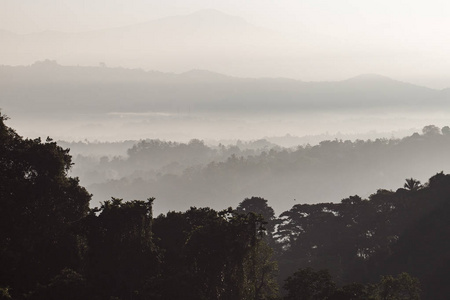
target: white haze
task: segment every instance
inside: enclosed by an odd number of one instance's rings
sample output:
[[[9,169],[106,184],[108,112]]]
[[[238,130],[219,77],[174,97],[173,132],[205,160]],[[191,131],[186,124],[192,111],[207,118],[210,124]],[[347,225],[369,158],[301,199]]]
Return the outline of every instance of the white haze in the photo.
[[[44,139],[49,136],[56,140],[73,141],[118,141],[148,139],[161,139],[171,141],[187,142],[192,139],[197,138],[203,140],[209,144],[217,144],[223,141],[231,143],[239,140],[248,141],[263,138],[290,137],[302,137],[301,144],[316,144],[323,140],[332,140],[336,138],[351,139],[349,140],[403,137],[421,131],[422,127],[431,124],[441,127],[450,125],[450,115],[443,113],[433,113],[408,115],[379,113],[356,116],[351,114],[315,113],[300,113],[277,115],[228,115],[181,114],[177,115],[159,114],[122,114],[79,116],[70,119],[48,118],[34,118],[28,115],[23,117],[19,115],[9,113],[5,110],[10,119],[8,123],[22,135],[31,138],[40,137]],[[289,147],[296,146],[297,141],[284,143],[280,141],[278,144]]]
[[[374,73],[417,84],[440,89],[450,87],[449,67],[450,5],[448,1],[311,1],[267,1],[205,1],[154,1],[96,0],[92,1],[58,0],[13,1],[2,0],[0,6],[0,42],[0,64],[15,65],[30,64],[37,60],[52,59],[67,65],[97,65],[102,62],[110,66],[135,67],[166,72],[183,72],[193,69],[205,69],[234,76],[247,77],[286,77],[309,81],[342,80],[359,74]],[[192,18],[200,13],[202,18]]]
[[[94,196],[92,206],[112,196],[141,199],[151,196],[157,197],[156,212],[164,212],[170,209],[184,209],[191,205],[223,208],[255,195],[270,199],[278,212],[289,209],[293,204],[336,201],[355,193],[365,197],[379,188],[395,189],[402,186],[404,178],[413,177],[423,181],[439,171],[448,172],[450,109],[450,1],[286,0],[282,1],[254,0],[245,1],[187,0],[146,1],[142,0],[0,0],[0,110],[11,118],[7,123],[21,135],[31,138],[50,136],[66,147],[74,147],[74,173]],[[127,151],[140,139],[153,139],[144,156],[134,161]],[[432,124],[444,129],[441,134],[419,135],[423,127]],[[353,144],[346,140],[406,137],[403,141],[379,140]],[[160,151],[162,161],[150,151]],[[184,144],[154,140],[176,141]],[[307,143],[320,145],[311,148]]]
[[[301,137],[328,133],[331,139],[343,134],[361,138],[391,137],[394,131],[399,138],[419,130],[424,126],[431,124],[442,127],[450,124],[449,103],[450,90],[436,90],[414,85],[377,75],[362,75],[342,81],[313,83],[284,79],[269,78],[255,79],[231,77],[204,71],[193,71],[181,74],[175,74],[118,68],[62,66],[50,60],[23,67],[0,66],[0,106],[11,118],[10,122],[22,135],[33,138],[38,136],[70,141],[75,140],[105,141],[134,140],[153,138],[186,142],[193,138],[207,140],[246,140],[289,135]],[[305,142],[318,141],[314,138]]]

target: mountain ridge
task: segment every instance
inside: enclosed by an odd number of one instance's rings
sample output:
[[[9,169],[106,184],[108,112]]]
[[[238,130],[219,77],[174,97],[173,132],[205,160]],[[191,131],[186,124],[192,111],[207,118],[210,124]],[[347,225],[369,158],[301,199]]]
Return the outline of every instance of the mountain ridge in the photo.
[[[446,92],[450,91],[450,87],[442,89],[436,89],[409,82],[402,81],[391,77],[375,73],[365,73],[340,80],[326,81],[305,81],[300,79],[285,77],[272,77],[268,76],[254,77],[235,76],[206,69],[195,68],[182,72],[167,72],[156,70],[147,70],[139,68],[113,67],[105,66],[84,66],[64,65],[60,64],[55,60],[46,59],[46,60],[35,61],[33,64],[27,65],[10,65],[0,64],[0,68],[24,68],[37,69],[59,68],[60,70],[81,69],[100,70],[113,73],[118,72],[126,72],[140,74],[157,74],[171,76],[171,77],[176,76],[202,79],[209,75],[218,78],[240,80],[247,80],[256,81],[254,80],[269,81],[286,82],[317,85],[318,84],[358,83],[394,83],[432,90],[433,91]]]
[[[5,109],[13,108],[22,111],[56,111],[60,113],[68,113],[66,108],[70,107],[70,112],[88,113],[129,112],[143,111],[172,112],[185,109],[205,113],[233,111],[255,114],[272,112],[321,111],[364,110],[377,109],[389,111],[396,110],[433,108],[438,109],[448,106],[448,91],[435,90],[391,79],[383,76],[363,75],[349,80],[330,82],[308,82],[297,80],[278,78],[245,78],[228,76],[220,73],[197,69],[181,73],[167,73],[137,69],[99,67],[60,66],[56,61],[48,60],[28,66],[15,67],[7,66],[0,66],[0,106]]]
[[[237,16],[216,10],[200,10],[191,13],[155,19],[122,26],[76,32],[48,31],[20,34],[0,30],[0,64],[17,65],[30,64],[35,61],[50,58],[68,65],[97,65],[102,61],[111,66],[123,66],[129,68],[157,69],[166,72],[181,73],[194,69],[202,69],[235,76],[255,78],[270,75],[279,78],[284,77],[300,79],[304,81],[331,80],[338,78],[349,78],[354,74],[375,71],[406,79],[419,78],[423,83],[426,78],[419,74],[408,73],[405,69],[397,69],[381,58],[387,55],[370,48],[364,56],[355,53],[359,42],[343,40],[315,31],[309,27],[295,28],[295,33],[281,32],[268,28],[261,27]],[[447,88],[447,75],[443,76],[436,74],[437,79],[424,85],[431,85],[439,78],[439,88]]]

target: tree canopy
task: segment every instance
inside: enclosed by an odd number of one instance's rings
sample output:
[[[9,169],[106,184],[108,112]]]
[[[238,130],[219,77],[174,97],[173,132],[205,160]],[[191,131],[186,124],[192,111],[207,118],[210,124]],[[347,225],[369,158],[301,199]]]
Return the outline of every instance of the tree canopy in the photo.
[[[266,199],[259,197],[246,198],[234,209],[230,208],[219,211],[206,207],[200,208],[192,207],[184,212],[171,211],[153,218],[153,199],[125,201],[116,197],[104,201],[99,208],[89,208],[90,195],[79,183],[78,179],[67,176],[72,163],[68,149],[63,149],[50,139],[24,139],[5,124],[6,116],[0,115],[0,284],[0,298],[22,300],[93,299],[145,300],[150,299],[249,299],[255,300],[282,299],[298,299],[359,300],[363,299],[384,300],[422,299],[444,300],[450,292],[447,282],[450,263],[450,245],[445,237],[450,231],[450,175],[439,172],[423,184],[414,178],[407,179],[404,187],[393,190],[379,189],[365,200],[355,194],[336,203],[297,204],[277,217]],[[237,169],[242,160],[235,157],[230,159]],[[201,142],[192,142],[192,147],[204,148]],[[278,286],[283,286],[285,291],[279,291]]]
[[[0,281],[14,292],[22,292],[31,288],[38,282],[45,282],[57,275],[64,267],[77,268],[78,264],[77,236],[72,231],[73,226],[88,214],[90,195],[85,189],[78,184],[78,179],[69,177],[67,173],[71,165],[71,158],[67,149],[63,149],[50,139],[42,143],[40,139],[24,139],[12,129],[5,125],[6,116],[0,114],[0,210],[1,214],[0,223]]]

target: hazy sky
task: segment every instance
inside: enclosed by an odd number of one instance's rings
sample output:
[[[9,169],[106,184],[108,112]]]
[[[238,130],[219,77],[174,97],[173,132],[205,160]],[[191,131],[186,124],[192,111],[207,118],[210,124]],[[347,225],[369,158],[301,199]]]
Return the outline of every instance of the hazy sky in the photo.
[[[267,0],[229,0],[225,1],[209,0],[175,0],[155,1],[133,0],[92,0],[88,1],[72,0],[0,0],[0,29],[21,33],[28,33],[47,30],[70,31],[76,32],[115,27],[144,22],[168,16],[188,14],[203,9],[214,9],[243,18],[254,25],[272,29],[301,37],[301,32],[307,31],[330,36],[349,45],[349,58],[338,58],[352,60],[354,56],[359,60],[360,69],[355,68],[353,75],[363,72],[371,72],[381,73],[399,79],[439,88],[450,87],[450,76],[446,75],[450,66],[450,1],[438,0],[380,0],[376,1],[358,0],[303,0],[285,0],[281,1]],[[382,67],[376,68],[371,65],[364,69],[364,59],[385,61],[386,71]],[[387,68],[394,62],[396,70]],[[415,73],[408,69],[413,64]],[[317,76],[308,79],[321,80]],[[337,74],[335,79],[343,79]],[[325,76],[324,80],[334,79]]]
[[[45,30],[78,31],[114,27],[146,21],[172,15],[185,14],[202,9],[215,9],[242,17],[254,24],[282,30],[294,31],[302,27],[330,34],[350,37],[364,35],[382,39],[414,39],[418,41],[444,41],[450,32],[450,2],[442,0],[380,0],[376,1],[348,0],[334,1],[309,0],[305,1],[291,0],[278,1],[268,0],[230,0],[226,1],[208,0],[175,0],[157,1],[131,0],[92,0],[88,1],[72,0],[0,0],[0,28],[22,33],[26,33]]]

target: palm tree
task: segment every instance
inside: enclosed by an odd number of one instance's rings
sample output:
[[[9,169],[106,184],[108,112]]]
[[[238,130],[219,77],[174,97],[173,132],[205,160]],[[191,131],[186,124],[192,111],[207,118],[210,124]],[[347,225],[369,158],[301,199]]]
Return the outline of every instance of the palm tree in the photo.
[[[411,191],[415,191],[419,190],[422,186],[420,181],[412,178],[408,179],[406,179],[406,183],[404,184],[404,188],[405,188]]]

